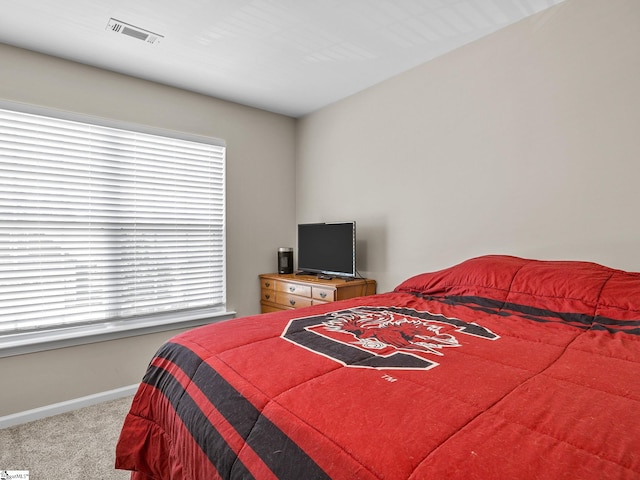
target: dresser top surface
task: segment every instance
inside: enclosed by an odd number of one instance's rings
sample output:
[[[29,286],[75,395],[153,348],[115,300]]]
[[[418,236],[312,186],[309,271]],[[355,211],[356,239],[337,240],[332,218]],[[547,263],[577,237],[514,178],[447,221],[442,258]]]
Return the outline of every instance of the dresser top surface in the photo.
[[[291,273],[293,274],[287,274],[269,273],[260,275],[261,278],[270,278],[283,281],[292,282],[309,283],[321,285],[329,285],[333,286],[340,285],[353,285],[361,283],[375,283],[375,281],[367,278],[344,278],[336,277],[328,279],[313,275]]]

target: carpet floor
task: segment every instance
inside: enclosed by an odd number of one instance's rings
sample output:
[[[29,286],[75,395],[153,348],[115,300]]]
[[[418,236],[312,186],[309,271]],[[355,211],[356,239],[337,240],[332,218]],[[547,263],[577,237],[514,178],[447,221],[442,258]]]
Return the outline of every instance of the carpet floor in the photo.
[[[0,470],[29,470],[29,480],[61,479],[68,480],[128,480],[131,473],[114,469],[115,447],[124,419],[132,401],[132,397],[125,397],[16,426],[0,430]]]

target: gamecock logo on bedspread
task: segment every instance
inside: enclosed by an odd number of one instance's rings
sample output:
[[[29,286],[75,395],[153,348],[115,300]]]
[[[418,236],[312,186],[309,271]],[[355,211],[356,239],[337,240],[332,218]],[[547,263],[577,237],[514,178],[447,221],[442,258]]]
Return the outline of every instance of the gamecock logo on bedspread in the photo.
[[[350,367],[389,369],[431,369],[439,364],[432,357],[443,356],[446,350],[462,346],[455,334],[469,335],[488,340],[496,340],[500,336],[477,324],[406,308],[388,307],[358,307],[351,309],[332,312],[322,315],[291,320],[281,336],[288,341]]]

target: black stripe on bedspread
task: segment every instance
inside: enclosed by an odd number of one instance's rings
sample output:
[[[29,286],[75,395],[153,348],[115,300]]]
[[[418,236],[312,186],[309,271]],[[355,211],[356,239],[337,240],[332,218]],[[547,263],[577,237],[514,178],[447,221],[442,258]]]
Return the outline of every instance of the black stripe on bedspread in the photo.
[[[168,374],[160,367],[151,366],[143,381],[160,389],[169,401],[195,441],[207,456],[223,478],[229,478],[231,469],[234,468],[239,478],[254,478],[240,461],[236,463],[236,457],[234,452],[228,445],[224,439],[213,427],[209,421],[199,408],[194,400],[189,396],[176,378]]]
[[[620,320],[604,317],[600,315],[592,315],[580,313],[559,312],[535,307],[475,296],[451,296],[441,297],[425,295],[414,292],[409,292],[414,296],[451,305],[464,305],[472,309],[486,312],[486,313],[504,316],[517,315],[523,318],[539,322],[551,322],[558,321],[582,329],[605,330],[611,333],[622,332],[629,334],[640,335],[640,319],[629,320],[629,319]]]
[[[156,356],[170,361],[180,367],[204,394],[211,403],[279,479],[328,479],[327,474],[292,440],[267,418],[209,365],[205,363],[193,352],[184,346],[172,343],[168,343],[162,347]],[[177,379],[169,372],[157,366],[151,366],[144,378],[144,382],[157,388],[164,393],[198,445],[209,459],[223,478],[253,478],[247,467],[243,464],[221,434],[216,429]]]

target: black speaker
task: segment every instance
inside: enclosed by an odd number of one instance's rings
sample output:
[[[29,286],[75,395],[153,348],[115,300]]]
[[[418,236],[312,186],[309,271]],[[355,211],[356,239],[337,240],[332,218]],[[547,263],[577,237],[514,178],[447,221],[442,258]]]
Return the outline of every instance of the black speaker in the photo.
[[[278,249],[278,274],[289,274],[293,273],[293,249],[286,247],[282,247]]]

